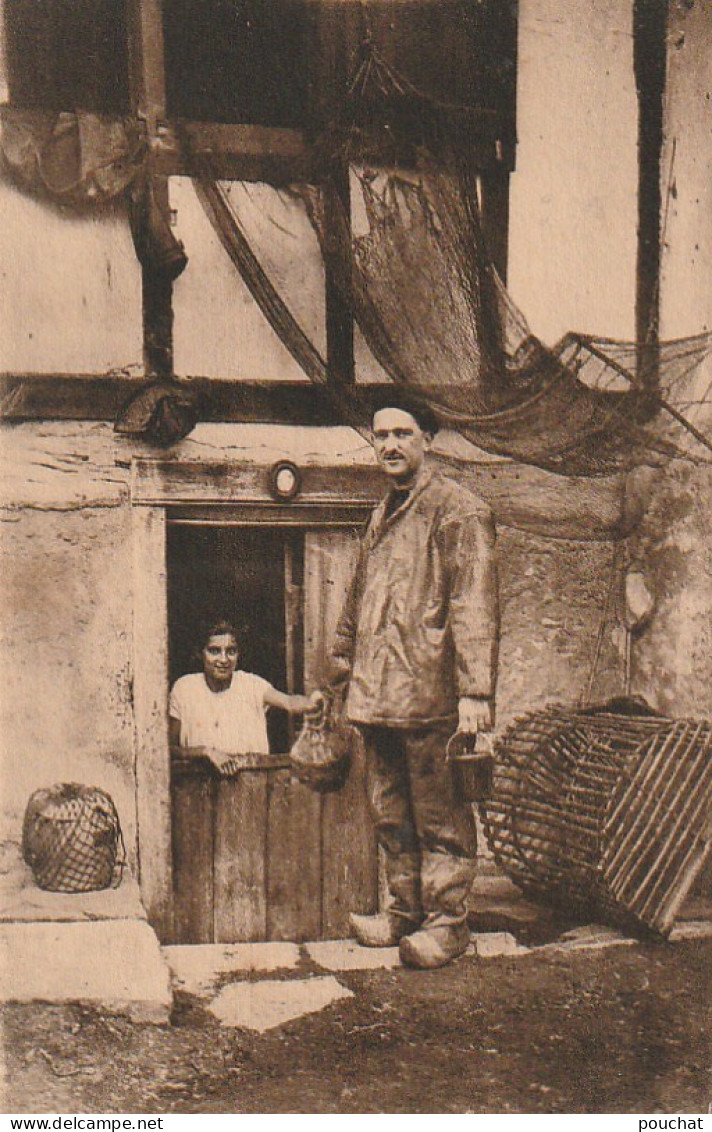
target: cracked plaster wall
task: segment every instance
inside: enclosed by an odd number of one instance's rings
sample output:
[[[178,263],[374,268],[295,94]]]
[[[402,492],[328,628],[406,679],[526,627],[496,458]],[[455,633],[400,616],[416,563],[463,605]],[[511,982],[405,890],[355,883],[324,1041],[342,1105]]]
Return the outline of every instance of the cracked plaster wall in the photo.
[[[633,688],[667,713],[683,716],[712,716],[712,468],[678,460],[651,480],[648,489],[649,507],[638,536],[631,540],[630,556],[641,565],[655,601],[654,615],[635,639],[633,653]],[[669,41],[662,190],[668,197],[660,297],[662,338],[673,338],[712,330],[712,96],[712,7],[701,0],[673,0],[670,6]],[[712,437],[712,406],[693,403],[708,394],[712,385],[712,358],[690,378],[688,416],[702,432]],[[689,454],[712,459],[712,455],[690,439],[685,442]]]
[[[92,506],[70,511],[24,509],[2,512],[0,526],[2,557],[0,599],[5,615],[0,668],[0,727],[3,749],[2,794],[6,824],[2,839],[18,840],[23,807],[32,791],[59,782],[77,782],[105,788],[115,800],[128,846],[133,847],[135,826],[131,638],[131,551],[128,508]]]

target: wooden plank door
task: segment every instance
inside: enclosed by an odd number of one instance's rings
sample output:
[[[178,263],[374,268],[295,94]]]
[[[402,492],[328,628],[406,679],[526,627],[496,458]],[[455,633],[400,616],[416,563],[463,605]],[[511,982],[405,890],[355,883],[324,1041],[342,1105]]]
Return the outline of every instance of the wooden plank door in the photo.
[[[319,939],[321,934],[321,821],[319,797],[293,778],[290,770],[274,770],[270,776],[267,839],[267,939],[272,940],[290,940],[301,941]]]
[[[171,775],[174,925],[172,943],[212,943],[214,939],[214,828],[216,794],[214,777],[208,773],[197,774],[195,767],[183,762],[179,768],[174,765]]]
[[[321,934],[321,809],[319,797],[299,783],[287,769],[271,772],[269,786],[266,842],[267,940],[316,940]],[[303,620],[301,567],[304,535],[302,531],[288,532],[284,545],[284,597],[286,690],[291,694],[303,691]],[[296,739],[296,730],[290,718],[289,745]]]
[[[377,908],[377,853],[373,827],[368,810],[365,787],[364,752],[355,733],[352,766],[347,784],[340,792],[323,796],[321,816],[322,858],[322,903],[321,938],[337,938],[349,936],[348,915],[349,911],[372,912]],[[325,676],[328,657],[338,619],[355,563],[358,549],[358,532],[354,529],[342,528],[307,532],[305,539],[304,568],[304,597],[305,685],[310,690],[321,685]]]
[[[242,772],[232,777],[223,777],[218,783],[217,802],[215,815],[214,900],[214,942],[261,941],[266,939],[267,915],[266,870],[267,863],[266,838],[268,795],[268,777],[264,770]]]

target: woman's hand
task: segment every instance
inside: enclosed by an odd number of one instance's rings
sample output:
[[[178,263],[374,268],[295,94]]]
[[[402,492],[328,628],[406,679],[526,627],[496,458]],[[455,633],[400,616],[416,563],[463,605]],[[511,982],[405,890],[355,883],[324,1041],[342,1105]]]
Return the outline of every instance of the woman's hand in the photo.
[[[324,720],[330,702],[323,690],[317,689],[307,698],[307,705],[304,710],[305,718],[312,724],[318,725]]]
[[[225,773],[235,756],[234,753],[224,751],[211,747],[205,747],[200,749],[203,756],[209,759],[220,773]]]

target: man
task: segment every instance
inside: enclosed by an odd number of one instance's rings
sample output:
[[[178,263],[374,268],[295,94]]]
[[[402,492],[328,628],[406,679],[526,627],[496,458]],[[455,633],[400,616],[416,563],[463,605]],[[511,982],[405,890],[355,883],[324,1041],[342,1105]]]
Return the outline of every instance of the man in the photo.
[[[315,707],[347,689],[346,715],[361,731],[365,743],[369,794],[378,840],[384,852],[390,901],[386,911],[376,916],[351,915],[351,924],[359,943],[368,946],[399,945],[402,962],[420,968],[440,967],[465,951],[469,941],[465,906],[475,871],[476,837],[471,806],[458,797],[445,756],[447,740],[457,728],[470,734],[493,726],[498,620],[493,524],[487,506],[459,485],[429,469],[426,457],[438,425],[431,410],[396,393],[374,413],[371,436],[378,463],[390,482],[390,490],[373,515],[363,539],[359,559],[336,633],[327,688],[311,697]]]

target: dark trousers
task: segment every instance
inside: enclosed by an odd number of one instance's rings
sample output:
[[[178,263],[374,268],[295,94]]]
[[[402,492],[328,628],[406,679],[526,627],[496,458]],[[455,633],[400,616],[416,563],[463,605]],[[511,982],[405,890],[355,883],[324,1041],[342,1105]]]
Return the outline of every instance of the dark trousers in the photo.
[[[449,765],[445,762],[445,748],[453,726],[414,730],[364,725],[361,729],[365,743],[369,798],[379,844],[384,852],[390,899],[389,912],[423,924],[425,928],[463,923],[466,918],[466,902],[475,874],[476,832],[471,805],[458,797]]]

